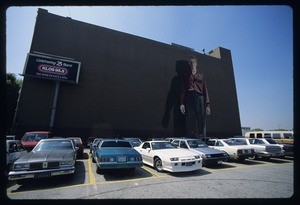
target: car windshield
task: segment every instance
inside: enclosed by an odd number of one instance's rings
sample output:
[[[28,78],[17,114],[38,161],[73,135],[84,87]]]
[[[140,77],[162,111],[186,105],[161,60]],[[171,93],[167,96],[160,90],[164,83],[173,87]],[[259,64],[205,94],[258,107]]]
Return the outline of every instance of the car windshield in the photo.
[[[164,149],[170,149],[177,148],[171,144],[171,143],[167,141],[162,141],[164,142],[153,142],[151,143],[152,147],[153,150]]]
[[[207,145],[201,140],[187,140],[187,142],[190,148],[200,148],[207,147]]]
[[[23,142],[40,141],[41,139],[45,139],[47,138],[47,134],[39,134],[29,133],[31,134],[26,134],[22,139]]]
[[[127,141],[121,141],[116,140],[112,141],[103,141],[101,145],[101,147],[132,147],[130,143]]]
[[[43,141],[38,144],[38,146],[37,144],[33,150],[34,151],[39,151],[56,150],[73,150],[73,148],[71,140],[53,140],[49,141]]]
[[[249,139],[250,144],[266,144],[260,139]]]
[[[247,145],[247,144],[246,140],[242,139],[229,139],[227,140],[223,140],[224,142],[230,146],[243,145]]]

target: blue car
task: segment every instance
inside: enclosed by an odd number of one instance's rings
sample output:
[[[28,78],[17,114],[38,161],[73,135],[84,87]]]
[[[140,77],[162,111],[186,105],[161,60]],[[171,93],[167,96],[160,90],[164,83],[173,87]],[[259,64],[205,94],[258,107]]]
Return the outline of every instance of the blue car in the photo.
[[[140,167],[143,165],[142,158],[139,152],[136,151],[132,146],[129,141],[122,139],[102,139],[95,150],[93,162],[97,163],[97,173],[101,172],[101,170],[106,169],[129,169],[133,170],[138,167]]]

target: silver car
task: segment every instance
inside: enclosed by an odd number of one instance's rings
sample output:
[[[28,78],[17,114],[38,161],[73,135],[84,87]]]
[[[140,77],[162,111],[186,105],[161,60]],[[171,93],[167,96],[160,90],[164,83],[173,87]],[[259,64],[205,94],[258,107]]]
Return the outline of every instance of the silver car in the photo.
[[[222,164],[222,162],[229,160],[229,156],[226,152],[212,148],[211,148],[207,145],[200,139],[186,138],[179,138],[177,139],[173,139],[172,143],[170,143],[176,147],[183,149],[188,149],[200,154],[203,160],[203,165],[211,165]]]
[[[36,178],[45,178],[60,175],[73,174],[75,171],[75,165],[77,154],[77,149],[71,139],[66,139],[63,138],[59,139],[42,139],[34,148],[31,152],[29,152],[18,159],[13,165],[11,170],[8,175],[8,180],[17,180],[17,184],[23,184],[25,179]]]

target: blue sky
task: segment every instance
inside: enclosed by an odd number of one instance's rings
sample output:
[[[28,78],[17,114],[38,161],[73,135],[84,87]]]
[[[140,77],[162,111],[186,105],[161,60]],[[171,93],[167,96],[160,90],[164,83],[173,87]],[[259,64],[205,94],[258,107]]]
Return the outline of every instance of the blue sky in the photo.
[[[199,53],[204,47],[206,51],[212,50],[219,46],[231,50],[238,97],[241,125],[245,127],[260,128],[265,130],[281,128],[286,129],[293,129],[293,10],[289,6],[271,6],[148,6],[144,7],[132,6],[94,7],[90,6],[78,7],[9,7],[6,12],[7,22],[6,33],[7,37],[6,42],[7,65],[6,72],[18,74],[23,72],[25,59],[30,47],[38,8],[45,8],[51,13],[100,26],[147,38],[167,44],[175,43],[193,48]]]

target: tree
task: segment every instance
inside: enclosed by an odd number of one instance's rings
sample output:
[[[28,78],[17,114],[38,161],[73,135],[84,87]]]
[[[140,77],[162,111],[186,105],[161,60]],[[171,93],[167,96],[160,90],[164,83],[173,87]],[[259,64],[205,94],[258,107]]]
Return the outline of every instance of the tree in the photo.
[[[252,129],[252,131],[263,131],[263,129],[259,128],[254,128],[256,129]]]
[[[13,125],[13,121],[16,108],[19,95],[19,92],[21,88],[22,84],[23,81],[21,79],[17,79],[14,73],[7,73],[6,75],[7,103],[6,122],[6,133],[9,134],[10,134]]]

